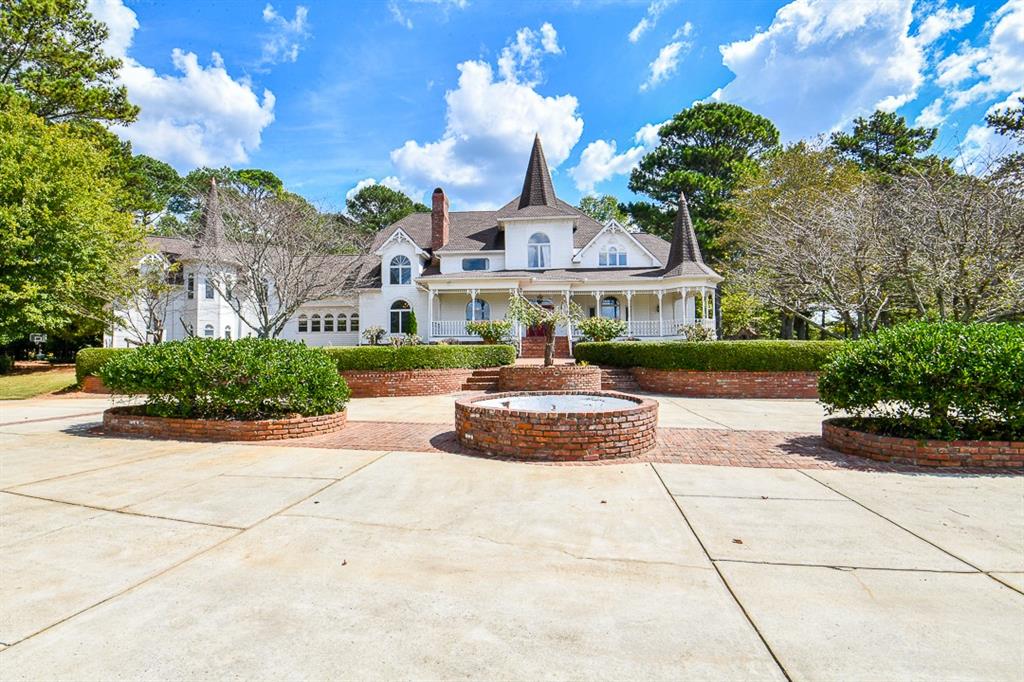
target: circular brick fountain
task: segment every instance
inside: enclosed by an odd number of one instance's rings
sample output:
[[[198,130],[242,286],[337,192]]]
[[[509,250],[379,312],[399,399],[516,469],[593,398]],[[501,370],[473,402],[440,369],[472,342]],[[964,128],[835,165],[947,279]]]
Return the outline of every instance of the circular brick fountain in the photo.
[[[511,392],[456,400],[456,432],[460,444],[490,456],[539,461],[585,461],[636,456],[652,449],[656,443],[657,403],[652,400],[619,393],[595,391],[552,391],[548,392]]]

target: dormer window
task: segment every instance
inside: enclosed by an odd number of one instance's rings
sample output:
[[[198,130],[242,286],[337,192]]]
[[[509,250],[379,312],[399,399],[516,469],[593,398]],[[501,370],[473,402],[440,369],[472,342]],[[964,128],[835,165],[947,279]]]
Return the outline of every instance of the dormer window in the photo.
[[[392,258],[390,265],[390,276],[389,280],[391,285],[407,284],[411,284],[411,261],[407,256],[399,255]]]
[[[599,257],[599,267],[625,267],[627,264],[627,252],[614,245],[609,245],[601,250]]]
[[[464,258],[462,261],[462,267],[463,271],[485,271],[489,269],[489,258]]]
[[[550,239],[544,233],[535,233],[528,239],[528,268],[543,268],[548,267],[551,261],[551,252]]]

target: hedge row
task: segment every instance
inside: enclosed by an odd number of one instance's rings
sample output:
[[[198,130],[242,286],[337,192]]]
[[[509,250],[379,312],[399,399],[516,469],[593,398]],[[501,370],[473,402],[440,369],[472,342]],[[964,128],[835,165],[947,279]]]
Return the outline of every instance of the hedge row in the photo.
[[[76,367],[76,378],[78,383],[81,384],[87,376],[98,376],[100,368],[110,359],[129,350],[126,348],[84,348],[77,352],[75,361]]]
[[[842,341],[747,341],[674,342],[585,342],[574,345],[575,359],[593,364],[620,367],[639,367],[668,370],[742,371],[817,371],[826,363],[831,355],[843,346]]]
[[[337,362],[338,370],[362,370],[377,371],[398,370],[494,367],[513,364],[516,356],[514,347],[506,345],[417,345],[396,347],[384,346],[332,347],[323,349]]]

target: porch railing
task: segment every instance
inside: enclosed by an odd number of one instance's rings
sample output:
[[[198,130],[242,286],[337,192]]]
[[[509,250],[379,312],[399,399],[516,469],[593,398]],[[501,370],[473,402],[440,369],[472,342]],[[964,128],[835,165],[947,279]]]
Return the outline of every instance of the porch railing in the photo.
[[[434,320],[432,324],[432,336],[440,338],[468,336],[466,329],[466,320]]]
[[[684,320],[670,319],[663,320],[630,320],[628,324],[626,336],[630,336],[642,338],[653,337],[669,337],[676,336],[680,325],[684,324],[703,324],[710,328],[714,328],[714,320],[688,319]],[[472,336],[466,331],[466,320],[433,320],[431,332],[433,338],[464,337]],[[566,331],[561,325],[556,331],[556,335],[564,335]],[[578,330],[573,329],[574,339],[579,337]]]

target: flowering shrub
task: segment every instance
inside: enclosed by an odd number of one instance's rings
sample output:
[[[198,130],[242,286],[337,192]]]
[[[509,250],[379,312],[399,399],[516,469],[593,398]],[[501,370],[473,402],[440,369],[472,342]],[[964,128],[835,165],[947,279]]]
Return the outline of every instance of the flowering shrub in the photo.
[[[364,329],[362,333],[363,338],[371,345],[375,346],[381,344],[387,333],[383,327],[378,326],[370,326]]]
[[[703,342],[716,340],[716,334],[714,330],[699,324],[684,324],[679,326],[677,333],[684,341]]]
[[[593,317],[589,317],[581,319],[577,324],[577,328],[585,341],[590,341],[599,342],[610,341],[625,334],[627,330],[627,322],[613,318]]]
[[[475,335],[480,336],[486,344],[496,344],[507,338],[511,334],[512,328],[512,321],[508,320],[484,320],[480,321],[471,321],[466,323],[466,329],[468,333]]]

